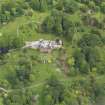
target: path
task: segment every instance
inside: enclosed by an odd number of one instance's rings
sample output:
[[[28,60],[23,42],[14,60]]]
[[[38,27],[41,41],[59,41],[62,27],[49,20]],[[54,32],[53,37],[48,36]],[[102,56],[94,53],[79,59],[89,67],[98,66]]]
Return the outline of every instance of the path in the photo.
[[[29,89],[38,87],[44,84],[46,82],[39,82],[41,83],[30,85],[32,86],[28,86],[24,88],[20,88],[7,90],[7,93],[10,93],[15,91],[19,91],[23,89]]]
[[[7,94],[8,90],[4,89],[5,88],[0,87],[0,91],[6,92]]]
[[[2,90],[4,92],[9,93],[13,92],[20,91],[23,89],[27,89],[36,88],[46,83],[44,82],[46,81],[42,81],[42,82],[35,84],[33,84],[33,85],[22,88],[13,89],[7,90],[1,87],[0,86],[0,90]],[[73,80],[74,80],[74,78],[76,79],[75,80],[79,78],[85,78],[83,77],[79,77],[81,76],[77,77],[79,76],[71,78],[64,78],[59,81],[62,82],[69,82]],[[99,76],[95,79],[100,80],[105,76]],[[86,77],[85,79],[87,79]]]

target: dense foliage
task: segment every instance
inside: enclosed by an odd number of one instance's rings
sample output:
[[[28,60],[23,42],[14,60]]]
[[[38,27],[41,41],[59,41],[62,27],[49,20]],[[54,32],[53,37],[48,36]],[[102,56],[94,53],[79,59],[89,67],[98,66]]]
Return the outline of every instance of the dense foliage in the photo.
[[[105,49],[105,0],[5,0],[1,0],[0,5],[0,105],[104,105],[105,103]],[[64,43],[63,48],[55,50],[49,54],[42,53],[37,50],[27,49],[22,49],[26,41],[30,41],[42,39],[52,40],[57,38],[62,39]]]

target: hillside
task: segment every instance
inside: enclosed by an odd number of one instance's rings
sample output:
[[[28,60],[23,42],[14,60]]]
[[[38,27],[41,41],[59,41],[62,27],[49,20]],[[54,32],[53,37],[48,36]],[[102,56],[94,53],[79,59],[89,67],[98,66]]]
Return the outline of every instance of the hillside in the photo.
[[[0,105],[105,105],[105,50],[105,0],[0,0]],[[44,45],[43,43],[48,43],[47,47],[42,47],[38,44],[39,49],[34,49],[29,46],[25,48],[26,42],[32,42],[36,43],[38,41]],[[58,47],[53,48],[53,43],[51,47],[49,42],[58,44],[59,40],[63,41],[62,47],[56,48]],[[46,50],[50,50],[52,51],[48,52]]]

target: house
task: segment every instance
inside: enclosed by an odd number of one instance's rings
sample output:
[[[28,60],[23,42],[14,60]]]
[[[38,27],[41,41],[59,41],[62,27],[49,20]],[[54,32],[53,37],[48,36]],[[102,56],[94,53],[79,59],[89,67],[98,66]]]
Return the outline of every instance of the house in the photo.
[[[40,40],[30,42],[26,42],[26,45],[22,48],[26,48],[39,49],[42,53],[43,51],[46,52],[50,52],[54,49],[60,48],[64,45],[63,44],[62,40],[57,39],[53,41],[49,40],[40,39]]]

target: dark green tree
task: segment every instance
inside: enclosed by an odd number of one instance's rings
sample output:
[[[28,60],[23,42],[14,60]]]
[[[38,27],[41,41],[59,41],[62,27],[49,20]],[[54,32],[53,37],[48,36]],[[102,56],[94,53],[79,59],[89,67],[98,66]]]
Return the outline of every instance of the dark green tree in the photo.
[[[51,105],[59,104],[63,101],[64,97],[64,88],[62,84],[61,85],[60,80],[59,82],[55,76],[53,76],[47,80],[46,83],[46,84],[43,89],[41,93],[40,100],[40,104],[43,105],[50,105],[53,104]]]

